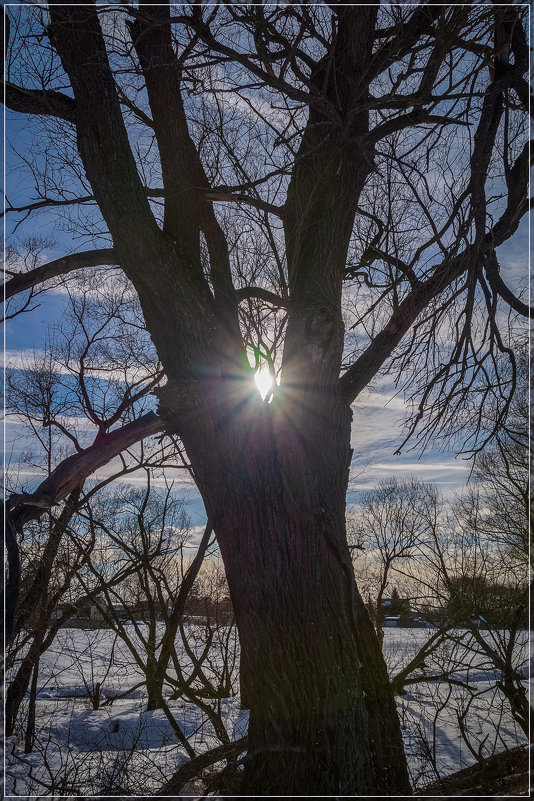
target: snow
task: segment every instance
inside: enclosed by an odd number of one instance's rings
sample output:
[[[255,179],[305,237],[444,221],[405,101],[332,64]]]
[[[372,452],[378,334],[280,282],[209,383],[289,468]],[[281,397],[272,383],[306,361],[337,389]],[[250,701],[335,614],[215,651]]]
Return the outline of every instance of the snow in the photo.
[[[135,686],[143,677],[125,644],[108,629],[88,630],[63,628],[41,660],[37,701],[37,736],[33,752],[25,757],[23,735],[13,736],[6,741],[6,795],[153,795],[188,757],[163,710],[146,711],[146,690],[142,685],[127,696],[106,704],[106,700]],[[468,652],[464,646],[449,645],[425,660],[424,675],[437,675],[446,661],[458,682],[466,682],[477,691],[474,695],[460,684],[451,686],[439,681],[406,685],[406,694],[399,697],[397,703],[412,780],[420,785],[473,763],[475,759],[460,734],[457,717],[465,713],[471,745],[487,754],[525,741],[495,685],[500,676],[483,657]],[[183,698],[168,701],[169,709],[196,753],[218,746],[221,742],[203,711]],[[391,675],[398,672],[434,632],[423,629],[386,629],[383,649]],[[217,710],[231,740],[245,735],[249,713],[240,709],[238,696],[208,702]],[[93,711],[89,693],[101,682],[101,707]],[[527,676],[527,632],[518,657]],[[133,627],[127,626],[128,634],[136,641]]]

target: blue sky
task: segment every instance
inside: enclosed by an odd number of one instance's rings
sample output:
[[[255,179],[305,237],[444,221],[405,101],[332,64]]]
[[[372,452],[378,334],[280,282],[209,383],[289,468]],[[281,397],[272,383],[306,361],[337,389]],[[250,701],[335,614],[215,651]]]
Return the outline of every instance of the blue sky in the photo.
[[[444,495],[449,497],[464,486],[468,478],[471,462],[465,458],[456,455],[452,449],[428,448],[422,453],[418,449],[410,450],[410,445],[406,446],[402,454],[394,455],[403,440],[403,423],[407,410],[402,398],[384,388],[383,392],[364,392],[353,411],[352,444],[354,451],[352,466],[352,476],[348,497],[348,504],[357,502],[362,492],[373,488],[381,479],[394,474],[401,479],[415,476],[440,488]]]
[[[381,479],[394,473],[401,477],[415,475],[424,480],[435,484],[448,496],[461,489],[468,479],[471,461],[455,454],[453,449],[429,448],[422,454],[417,450],[410,450],[408,445],[401,455],[394,455],[402,440],[403,430],[402,426],[407,410],[401,395],[395,395],[393,386],[385,382],[375,384],[375,390],[363,392],[355,405],[352,429],[353,465],[348,502],[357,502],[361,492],[372,488]],[[61,293],[45,293],[38,298],[39,304],[37,308],[8,322],[5,327],[6,361],[18,364],[20,357],[31,356],[34,350],[39,351],[43,348],[43,336],[48,325],[54,323],[60,316],[67,298]],[[190,482],[183,483],[182,474],[176,473],[176,479],[184,493],[199,525],[203,522],[202,504]],[[18,452],[25,447],[26,442],[22,438],[15,447]],[[128,477],[128,481],[135,483],[145,478],[142,472],[138,478]],[[9,426],[6,433],[8,438],[17,428]],[[105,476],[108,470],[104,469],[99,474]]]
[[[395,395],[394,386],[385,382],[375,382],[375,389],[362,394],[355,405],[352,432],[352,446],[354,450],[352,473],[348,496],[348,505],[357,503],[364,491],[370,489],[387,476],[394,474],[401,478],[413,476],[437,485],[446,497],[451,497],[463,487],[468,479],[471,466],[471,460],[456,455],[452,448],[430,447],[424,453],[406,448],[401,455],[394,455],[402,440],[403,424],[407,410],[401,395]],[[34,310],[7,322],[4,328],[6,363],[19,364],[19,359],[42,349],[47,326],[61,318],[67,296],[59,292],[49,292],[38,296]],[[500,255],[503,277],[510,287],[516,289],[525,286],[528,278],[528,222],[524,220],[517,234],[501,251]],[[183,481],[183,473],[176,471],[177,490],[185,496],[195,525],[202,526],[205,519],[202,503],[191,481]],[[6,448],[12,468],[17,460],[16,454],[28,445],[18,426],[9,425],[6,430]],[[144,473],[126,478],[130,482],[144,481]],[[109,475],[108,469],[102,469],[99,476]]]
[[[407,450],[400,456],[394,455],[402,440],[402,424],[406,411],[402,398],[394,395],[393,387],[383,384],[372,392],[368,391],[360,397],[354,412],[352,444],[354,451],[352,476],[348,499],[350,504],[357,501],[362,491],[371,488],[382,478],[393,473],[406,477],[412,474],[435,484],[448,496],[462,488],[468,478],[471,462],[455,455],[453,449],[429,448],[423,453]],[[13,357],[17,362],[21,357],[42,349],[46,327],[61,317],[66,297],[57,291],[37,297],[35,309],[7,322],[4,329],[6,358],[8,363]],[[526,288],[528,278],[528,223],[525,218],[513,239],[499,250],[503,278],[510,288],[516,291]],[[49,260],[67,252],[88,246],[83,241],[73,240],[57,226],[52,215],[42,213],[35,219],[29,219],[20,226],[18,234],[50,234],[58,243],[49,249],[46,256]],[[14,157],[7,143],[6,154],[5,187],[10,201],[15,205],[25,201],[32,194],[32,182],[27,173],[16,170]],[[30,147],[31,137],[23,117],[8,111],[6,117],[8,139],[20,150]],[[188,497],[191,509],[200,524],[203,513],[201,501],[189,483],[182,488]],[[25,441],[16,439],[15,451],[22,449]],[[9,235],[12,225],[10,217],[6,228]],[[7,437],[17,428],[8,426]]]

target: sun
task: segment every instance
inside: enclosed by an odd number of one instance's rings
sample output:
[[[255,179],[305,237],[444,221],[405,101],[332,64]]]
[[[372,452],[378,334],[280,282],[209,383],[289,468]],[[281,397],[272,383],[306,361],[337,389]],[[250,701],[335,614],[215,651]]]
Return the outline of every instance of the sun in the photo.
[[[272,377],[267,366],[263,366],[255,372],[254,379],[256,386],[263,399],[269,394],[273,385]]]

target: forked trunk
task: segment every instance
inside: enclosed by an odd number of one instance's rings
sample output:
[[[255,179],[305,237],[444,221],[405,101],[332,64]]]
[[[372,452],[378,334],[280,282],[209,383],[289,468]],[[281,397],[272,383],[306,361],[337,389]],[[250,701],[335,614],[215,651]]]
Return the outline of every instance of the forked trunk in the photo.
[[[345,497],[350,459],[350,409],[339,400],[317,417],[318,410],[297,406],[286,397],[267,405],[251,401],[234,415],[211,413],[209,421],[198,419],[183,429],[182,435],[220,545],[240,634],[242,703],[250,709],[249,742],[243,790],[248,795],[408,794],[409,786],[395,706],[384,663],[370,620],[357,591],[345,533]]]

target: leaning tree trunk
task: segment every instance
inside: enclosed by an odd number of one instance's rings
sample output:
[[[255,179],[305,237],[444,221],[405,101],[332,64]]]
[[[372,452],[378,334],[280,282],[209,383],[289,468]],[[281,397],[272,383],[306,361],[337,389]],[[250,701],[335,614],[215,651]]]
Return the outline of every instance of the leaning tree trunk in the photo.
[[[350,458],[350,408],[339,399],[328,416],[308,418],[306,412],[290,411],[288,398],[268,405],[252,402],[236,416],[218,414],[213,407],[209,416],[190,420],[181,432],[222,551],[241,642],[242,703],[250,709],[249,744],[243,791],[249,795],[276,795],[405,794],[410,792],[396,710],[384,663],[370,619],[358,594],[345,535],[345,496]]]
[[[36,628],[34,633],[33,640],[27,652],[22,659],[17,671],[7,688],[5,704],[5,721],[6,735],[9,736],[14,733],[14,729],[22,702],[27,692],[30,682],[32,676],[32,672],[36,670],[39,662],[40,651],[46,629],[47,628]]]

